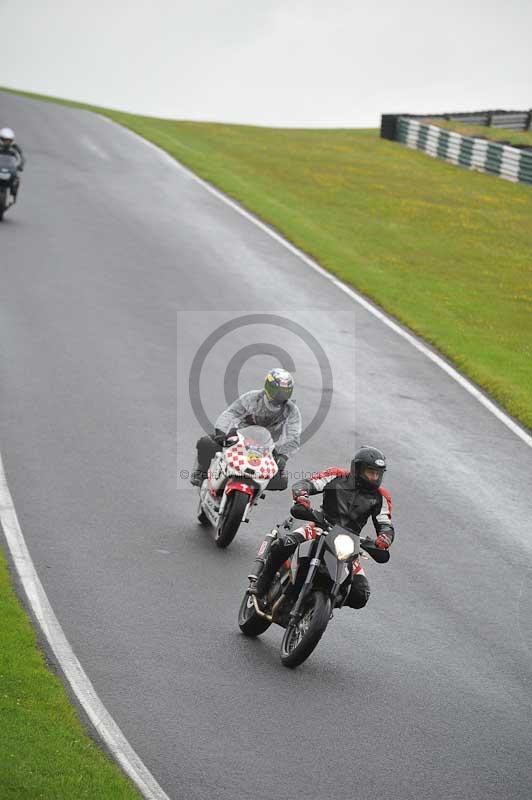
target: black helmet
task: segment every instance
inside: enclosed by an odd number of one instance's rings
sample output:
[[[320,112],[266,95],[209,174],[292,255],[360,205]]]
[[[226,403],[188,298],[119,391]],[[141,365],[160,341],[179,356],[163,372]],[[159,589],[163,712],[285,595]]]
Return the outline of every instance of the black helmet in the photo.
[[[351,474],[357,483],[368,488],[377,489],[381,484],[383,475],[386,469],[386,459],[383,453],[375,447],[363,445],[355,454],[352,459],[350,468]],[[369,480],[364,474],[364,467],[368,467],[378,472],[380,477],[375,481]]]

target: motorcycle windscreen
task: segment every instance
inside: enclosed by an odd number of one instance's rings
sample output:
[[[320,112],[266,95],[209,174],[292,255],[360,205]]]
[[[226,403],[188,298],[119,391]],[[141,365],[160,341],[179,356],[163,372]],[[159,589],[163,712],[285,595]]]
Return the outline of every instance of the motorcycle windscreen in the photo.
[[[272,452],[274,448],[274,443],[270,433],[267,429],[261,426],[254,425],[239,428],[238,433],[244,437],[244,445],[245,447],[263,455]]]

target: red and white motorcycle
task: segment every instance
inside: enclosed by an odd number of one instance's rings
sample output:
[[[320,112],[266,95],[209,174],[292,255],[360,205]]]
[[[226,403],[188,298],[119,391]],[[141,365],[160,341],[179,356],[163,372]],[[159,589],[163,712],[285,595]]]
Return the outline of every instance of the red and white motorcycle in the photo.
[[[249,522],[251,509],[259,497],[263,498],[265,489],[270,480],[278,473],[278,467],[273,457],[274,443],[268,429],[254,425],[241,428],[236,432],[234,444],[232,439],[222,451],[217,453],[212,460],[208,472],[208,476],[201,485],[197,519],[203,525],[211,523],[216,529],[215,541],[218,547],[225,548],[231,543],[237,532],[242,521]]]

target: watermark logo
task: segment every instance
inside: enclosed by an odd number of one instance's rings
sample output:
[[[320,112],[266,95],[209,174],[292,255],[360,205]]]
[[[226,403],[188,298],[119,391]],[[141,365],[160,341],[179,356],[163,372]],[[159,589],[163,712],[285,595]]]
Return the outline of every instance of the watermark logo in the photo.
[[[255,313],[235,317],[218,326],[208,334],[195,353],[189,372],[188,389],[190,404],[197,422],[206,434],[212,434],[215,424],[206,411],[201,394],[201,379],[204,366],[212,350],[226,337],[237,332],[240,340],[245,341],[253,338],[251,331],[252,326],[266,326],[275,329],[276,338],[286,341],[288,334],[295,337],[309,349],[317,365],[311,378],[313,387],[320,386],[319,402],[314,414],[308,423],[303,425],[301,440],[302,445],[315,435],[325,421],[331,406],[333,390],[333,373],[326,352],[316,337],[309,329],[292,318],[275,314],[265,313]],[[270,366],[280,366],[293,374],[296,382],[296,397],[298,386],[298,369],[293,355],[282,345],[274,342],[258,341],[248,341],[227,360],[223,381],[225,407],[231,405],[239,396],[238,390],[240,374],[249,360],[256,356],[268,356],[271,360]]]

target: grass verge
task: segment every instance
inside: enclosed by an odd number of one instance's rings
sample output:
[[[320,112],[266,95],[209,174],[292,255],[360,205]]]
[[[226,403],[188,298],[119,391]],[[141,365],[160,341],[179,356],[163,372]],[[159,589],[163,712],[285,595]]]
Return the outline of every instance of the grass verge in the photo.
[[[302,249],[315,257],[324,267],[361,291],[437,348],[521,422],[532,429],[532,188],[457,167],[381,138],[376,130],[300,130],[175,121],[146,117],[65,101],[58,101],[104,114],[153,142],[264,219]]]
[[[3,552],[0,547],[0,795],[3,800],[139,800],[140,796],[130,781],[87,735],[68,699],[61,681],[50,672],[37,645],[34,631],[13,591]]]

